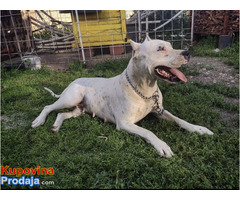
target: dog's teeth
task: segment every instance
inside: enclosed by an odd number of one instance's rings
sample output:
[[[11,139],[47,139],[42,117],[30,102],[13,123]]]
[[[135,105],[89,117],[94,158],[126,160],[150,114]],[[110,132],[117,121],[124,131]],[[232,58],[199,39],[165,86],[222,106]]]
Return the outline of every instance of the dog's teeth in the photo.
[[[167,78],[170,78],[171,75],[166,71],[161,69],[157,69],[157,72],[161,75]]]
[[[165,71],[162,72],[162,73],[165,77],[169,77],[169,74]]]

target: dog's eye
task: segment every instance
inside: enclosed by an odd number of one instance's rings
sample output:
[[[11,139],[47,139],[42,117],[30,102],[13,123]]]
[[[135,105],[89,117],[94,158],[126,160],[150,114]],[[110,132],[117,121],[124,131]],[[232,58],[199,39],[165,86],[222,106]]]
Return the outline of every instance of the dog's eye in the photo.
[[[166,49],[164,47],[160,46],[159,46],[157,50],[158,51],[164,51]]]

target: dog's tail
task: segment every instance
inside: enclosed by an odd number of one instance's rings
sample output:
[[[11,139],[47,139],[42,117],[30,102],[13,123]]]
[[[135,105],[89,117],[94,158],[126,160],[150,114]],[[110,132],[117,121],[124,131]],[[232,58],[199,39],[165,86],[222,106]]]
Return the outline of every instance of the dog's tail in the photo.
[[[53,92],[53,91],[48,88],[44,87],[44,89],[50,93],[53,97],[58,98],[62,95],[58,95]]]

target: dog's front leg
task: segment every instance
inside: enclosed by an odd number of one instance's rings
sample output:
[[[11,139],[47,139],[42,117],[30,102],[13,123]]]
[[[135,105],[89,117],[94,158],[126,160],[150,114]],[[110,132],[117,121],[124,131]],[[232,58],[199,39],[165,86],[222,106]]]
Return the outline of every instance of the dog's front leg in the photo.
[[[152,112],[159,118],[160,118],[176,122],[179,126],[186,130],[190,132],[196,132],[200,134],[201,135],[206,134],[211,135],[215,134],[214,133],[205,127],[200,126],[192,124],[189,123],[173,115],[169,112],[166,110],[164,110],[162,114],[157,114],[157,112]]]
[[[157,136],[150,131],[131,123],[127,122],[121,122],[117,124],[117,128],[118,130],[121,129],[126,131],[132,134],[137,135],[141,137],[147,141],[148,143],[152,144],[159,154],[163,157],[169,158],[173,156],[173,153],[168,145],[157,137]]]

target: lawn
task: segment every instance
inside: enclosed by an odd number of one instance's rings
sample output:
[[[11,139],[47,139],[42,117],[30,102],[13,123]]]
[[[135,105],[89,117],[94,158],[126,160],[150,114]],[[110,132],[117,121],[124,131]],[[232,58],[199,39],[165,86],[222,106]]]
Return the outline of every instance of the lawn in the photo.
[[[222,49],[219,52],[219,49],[217,49],[218,45],[218,37],[214,36],[208,36],[204,39],[201,39],[193,48],[191,53],[192,55],[201,56],[205,56],[216,57],[223,61],[224,62],[229,65],[233,65],[238,72],[239,68],[239,37],[237,34],[233,39],[232,44],[226,48]]]
[[[169,159],[161,158],[153,147],[140,138],[129,134],[124,131],[117,131],[114,124],[104,122],[98,118],[93,118],[87,114],[64,121],[63,125],[58,133],[52,133],[50,129],[55,120],[57,113],[63,111],[54,111],[48,117],[44,125],[35,129],[31,129],[31,123],[38,115],[45,105],[52,104],[56,99],[43,89],[44,85],[59,95],[67,85],[75,79],[81,77],[92,77],[101,76],[112,77],[122,72],[127,65],[128,59],[109,61],[103,64],[98,64],[93,68],[87,68],[77,63],[73,63],[67,72],[55,72],[45,68],[38,71],[24,70],[13,70],[9,72],[2,71],[1,98],[1,126],[1,165],[13,168],[40,168],[54,168],[54,175],[34,175],[42,181],[54,181],[54,185],[44,185],[31,187],[18,185],[2,185],[2,189],[239,189],[239,153],[238,116],[239,108],[237,104],[227,99],[238,99],[239,91],[237,87],[197,82],[175,85],[159,82],[159,86],[164,96],[164,107],[175,115],[189,122],[207,127],[215,133],[213,136],[201,136],[195,133],[190,133],[180,128],[172,122],[159,120],[150,115],[138,123],[138,125],[150,130],[169,145],[175,154],[173,158]],[[185,74],[189,76],[188,65],[183,68]],[[231,120],[226,119],[224,113],[232,116]]]

